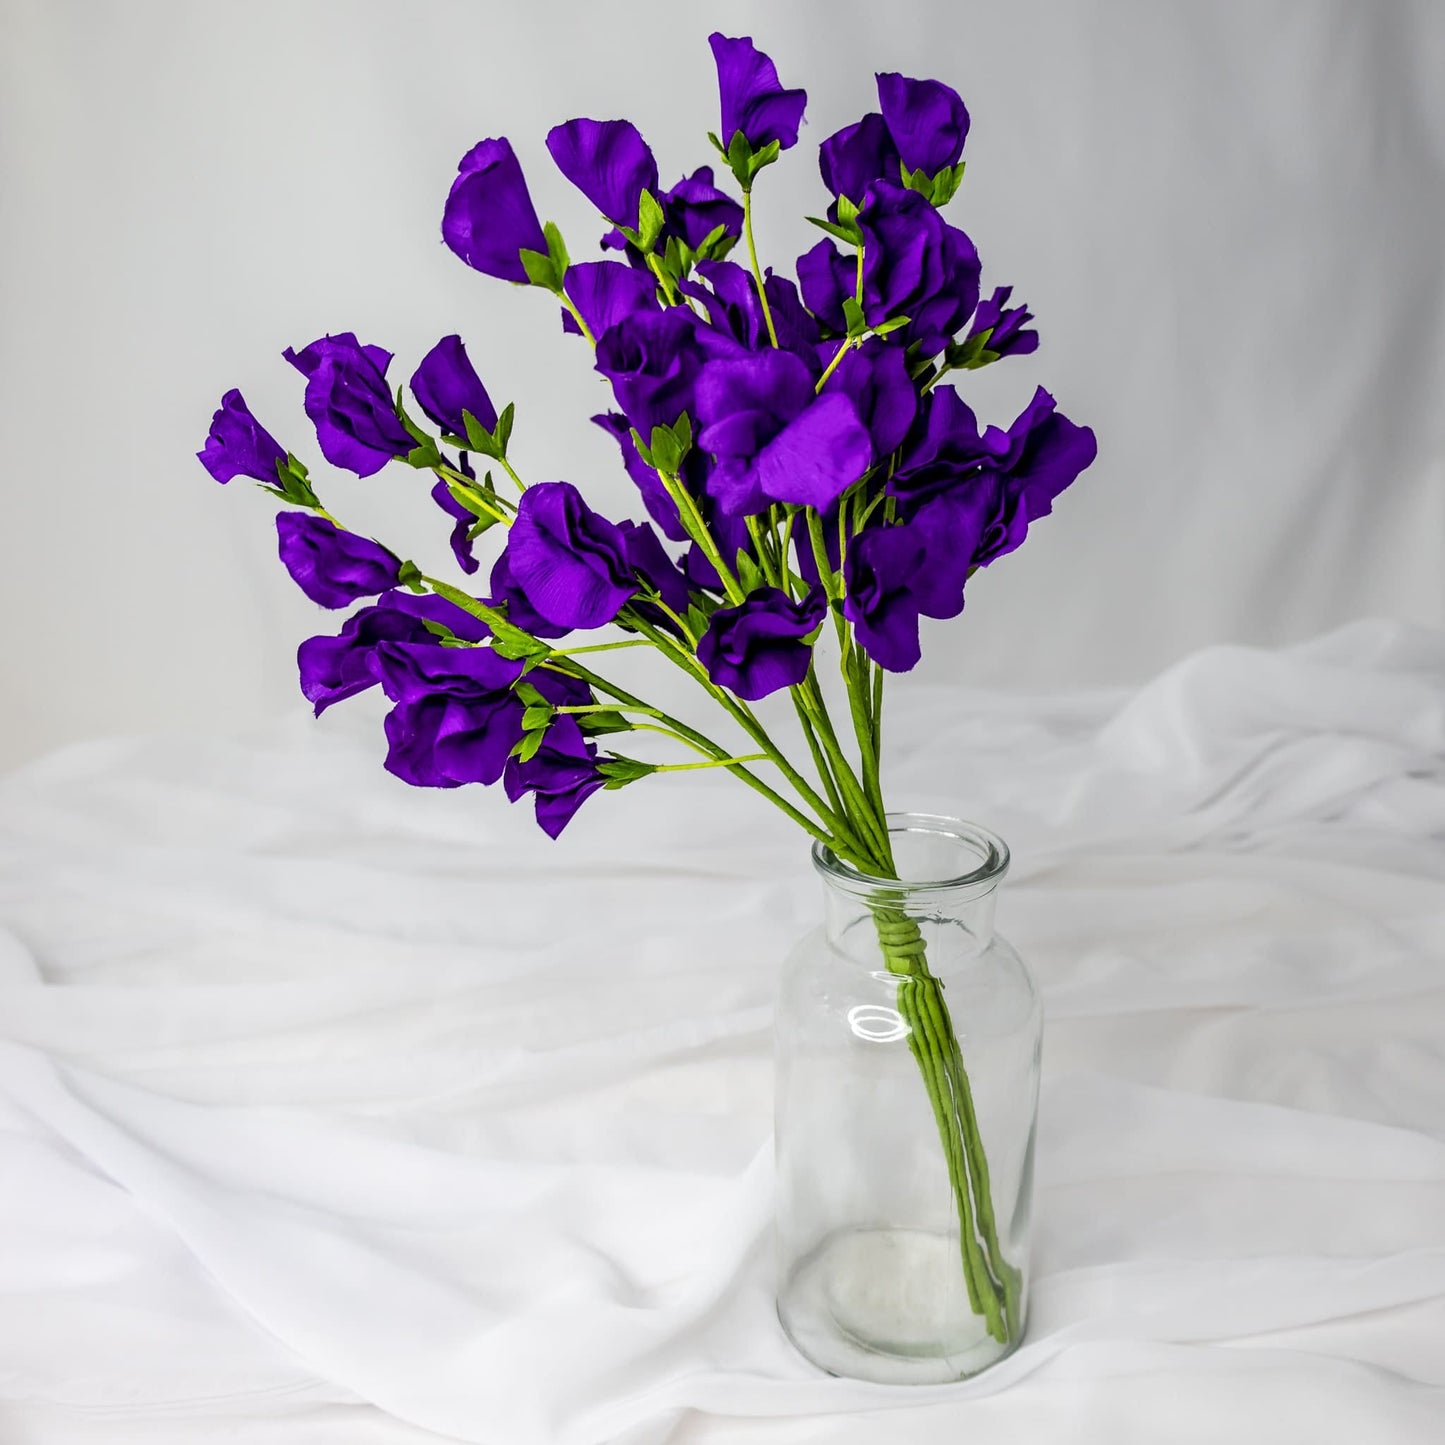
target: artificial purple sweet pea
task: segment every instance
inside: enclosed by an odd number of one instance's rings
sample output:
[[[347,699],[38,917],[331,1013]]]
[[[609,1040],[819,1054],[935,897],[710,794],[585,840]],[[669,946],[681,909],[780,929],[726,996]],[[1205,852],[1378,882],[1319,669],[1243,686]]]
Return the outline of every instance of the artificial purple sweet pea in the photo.
[[[836,132],[820,145],[819,168],[824,183],[835,198],[845,196],[856,205],[860,204],[867,187],[875,180],[884,179],[895,182],[901,177],[899,152],[882,116],[871,112],[859,121]],[[836,220],[836,206],[831,213]]]
[[[853,539],[844,560],[844,615],[853,623],[857,639],[872,659],[890,672],[905,672],[917,664],[921,655],[918,600],[910,584],[926,565],[926,552],[922,535],[904,524],[871,528]]]
[[[1039,348],[1038,332],[1024,329],[1033,316],[1024,305],[1008,308],[1013,287],[996,288],[991,297],[980,302],[974,315],[966,341],[987,332],[991,332],[985,344],[986,349],[999,356],[1031,354]]]
[[[327,608],[342,608],[361,598],[375,596],[396,586],[400,580],[401,564],[397,557],[377,542],[341,529],[327,519],[309,512],[281,511],[276,518],[279,556],[295,582],[310,599]]]
[[[895,72],[876,75],[877,87],[882,114],[902,162],[911,171],[921,171],[931,177],[959,162],[970,125],[968,112],[956,91],[941,82],[909,79]]]
[[[640,198],[644,189],[656,195],[659,177],[653,155],[635,126],[626,120],[600,121],[578,118],[552,128],[545,143],[561,173],[579,189],[603,215],[619,225],[634,229],[638,226]]]
[[[429,418],[445,431],[460,438],[467,438],[467,433],[463,413],[468,412],[488,432],[496,430],[498,419],[494,406],[470,361],[460,337],[454,334],[443,338],[427,353],[411,379],[411,389],[418,403]]]
[[[566,635],[571,629],[568,625],[558,625],[538,613],[513,575],[508,551],[504,547],[495,560],[489,576],[490,593],[486,600],[489,606],[504,609],[508,621],[533,636],[548,640],[554,640]]]
[[[534,797],[536,821],[550,838],[557,838],[589,796],[606,785],[607,779],[598,771],[596,746],[585,738],[573,716],[562,715],[554,718],[548,727],[541,747],[528,759],[509,758],[503,774],[503,787],[509,799],[514,802],[529,794]]]
[[[823,386],[822,396],[837,392],[850,397],[871,439],[875,459],[886,457],[904,442],[918,407],[918,394],[909,373],[904,348],[871,336],[859,347],[850,347]],[[842,343],[834,339],[817,347],[818,357],[829,363]]]
[[[690,590],[687,578],[678,568],[665,549],[653,528],[649,524],[625,521],[617,525],[623,539],[624,555],[628,565],[636,577],[658,594],[664,604],[674,612],[685,613],[690,603]],[[665,618],[666,614],[654,609],[658,618]]]
[[[279,481],[278,466],[286,463],[287,453],[255,418],[238,389],[231,389],[222,396],[220,408],[214,413],[206,443],[197,457],[215,481],[225,484],[239,474],[274,487]]]
[[[576,308],[594,339],[602,337],[617,322],[638,312],[659,310],[656,278],[648,271],[635,269],[614,260],[573,264],[567,269],[562,288]],[[564,331],[581,335],[581,328],[570,312],[563,309],[562,322]]]
[[[298,649],[297,660],[301,692],[313,704],[316,717],[335,703],[367,690],[379,681],[374,652],[381,642],[392,641],[441,646],[441,639],[425,627],[427,619],[444,625],[457,637],[477,643],[491,634],[486,624],[437,595],[394,591],[382,594],[377,603],[360,609],[345,620],[339,635],[320,635],[304,640]]]
[[[656,312],[637,312],[620,320],[598,339],[594,367],[610,380],[618,405],[646,442],[650,439],[653,426],[671,426],[684,411],[693,412],[693,386],[704,359],[699,342],[699,324],[688,308],[679,306]]]
[[[316,430],[321,451],[328,461],[364,477],[374,474],[393,459],[407,455],[417,444],[396,415],[394,399],[384,376],[392,355],[376,345],[363,346],[351,332],[321,337],[298,353],[289,347],[282,355],[307,378],[304,407]]]
[[[430,495],[436,504],[455,522],[448,541],[454,557],[462,571],[470,575],[478,571],[480,565],[474,554],[472,532],[478,520],[475,514],[455,498],[446,479],[439,479],[431,489]]]
[[[680,180],[660,198],[666,222],[662,240],[673,234],[694,251],[721,225],[724,236],[736,239],[742,232],[744,221],[743,209],[730,196],[716,187],[712,168],[704,166]]]
[[[825,238],[797,259],[796,266],[803,304],[818,321],[833,331],[841,333],[848,329],[842,302],[856,295],[856,263],[853,258],[844,256],[833,242]]]
[[[725,148],[740,131],[755,152],[776,140],[783,151],[796,144],[808,96],[802,89],[786,90],[781,86],[773,60],[756,48],[751,38],[729,38],[716,31],[708,37],[717,68],[721,106],[721,140]]]
[[[1026,408],[1009,428],[1009,453],[1005,471],[1009,490],[1016,496],[1027,523],[1051,512],[1053,500],[1074,481],[1097,457],[1097,443],[1092,429],[1075,424],[1056,410],[1055,399],[1040,386]]]
[[[811,645],[806,639],[817,630],[826,613],[826,600],[820,589],[812,589],[801,602],[794,602],[780,589],[762,586],[750,592],[741,604],[717,609],[698,644],[697,655],[713,682],[750,702],[804,682],[811,662]]]
[[[922,359],[939,353],[978,305],[980,266],[977,250],[966,234],[943,221],[929,201],[917,192],[880,180],[869,187],[857,219],[864,244],[863,273],[863,311],[869,325],[876,326],[896,315],[907,315],[912,322],[904,334],[908,344],[916,343]]]
[[[554,624],[571,628],[596,628],[611,622],[639,588],[627,558],[625,537],[617,526],[588,508],[575,487],[563,481],[532,485],[523,493],[508,537],[507,554],[513,576],[536,611]]]
[[[697,444],[718,459],[708,483],[709,492],[725,512],[738,516],[753,515],[775,501],[826,509],[842,492],[859,479],[872,460],[871,442],[851,399],[840,393],[815,396],[812,371],[796,354],[775,349],[739,358],[709,362],[699,374],[696,390],[697,417],[702,426]]]
[[[375,649],[375,664],[385,693],[395,705],[384,723],[389,746],[385,767],[412,785],[450,788],[468,783],[492,784],[500,779],[509,753],[522,734],[523,704],[511,690],[523,672],[521,662],[503,658],[490,647],[445,648],[424,644],[383,641]]]
[[[528,278],[519,253],[525,249],[547,254],[548,246],[518,162],[508,139],[483,139],[462,158],[445,207],[441,232],[448,247],[470,266],[484,274],[526,285]]]
[[[703,305],[712,329],[699,332],[700,343],[711,359],[764,349],[771,344],[754,280],[746,269],[728,260],[700,262],[695,269],[707,286],[690,281],[681,282],[681,292]],[[820,332],[815,318],[803,307],[793,281],[775,275],[769,269],[763,282],[780,347],[811,361]],[[731,337],[739,347],[718,344],[721,336]]]
[[[631,481],[637,486],[649,515],[672,541],[684,541],[687,534],[681,523],[677,505],[659,479],[655,470],[647,465],[638,452],[627,417],[616,411],[593,416],[591,420],[616,440],[620,449],[625,469]]]
[[[932,387],[923,399],[919,415],[905,445],[898,465],[887,483],[887,491],[898,500],[905,516],[910,516],[925,499],[950,491],[982,471],[1002,471],[1016,445],[1007,433],[992,425],[980,432],[975,414],[950,384]]]

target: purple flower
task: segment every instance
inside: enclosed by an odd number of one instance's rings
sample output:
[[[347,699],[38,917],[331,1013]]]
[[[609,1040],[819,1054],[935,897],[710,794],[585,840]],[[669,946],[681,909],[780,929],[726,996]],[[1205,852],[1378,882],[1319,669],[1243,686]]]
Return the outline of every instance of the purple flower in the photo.
[[[624,554],[628,566],[637,577],[659,595],[668,608],[675,612],[685,613],[691,600],[688,580],[669,556],[653,528],[649,524],[624,521],[617,525],[623,539]],[[670,629],[673,625],[663,612],[649,604],[638,604],[640,610],[650,610],[655,619],[663,621]]]
[[[548,728],[542,745],[533,756],[525,761],[509,757],[503,776],[503,785],[509,799],[514,802],[530,793],[535,798],[535,813],[538,824],[552,839],[556,839],[588,797],[606,784],[606,778],[597,770],[596,747],[585,738],[573,716],[562,715],[554,718]]]
[[[280,558],[295,582],[310,599],[327,608],[342,608],[361,598],[375,596],[394,587],[399,582],[401,563],[391,552],[374,541],[342,530],[324,518],[311,513],[283,511],[275,516]]]
[[[696,320],[685,307],[673,307],[665,311],[639,312],[623,318],[598,339],[595,368],[610,380],[617,402],[633,427],[648,441],[655,425],[671,426],[683,412],[692,410],[694,382],[704,359],[698,343]]]
[[[482,140],[462,158],[444,210],[442,233],[446,245],[473,269],[501,279],[524,284],[529,281],[519,253],[524,249],[546,254],[549,248],[528,192],[522,172],[508,140],[503,138]]]
[[[767,586],[753,590],[740,605],[715,610],[696,652],[713,682],[752,702],[782,689],[803,683],[811,662],[811,644],[804,640],[818,628],[826,612],[826,602],[820,590],[811,590],[801,603],[794,603],[781,590]]]
[[[469,360],[459,335],[443,337],[427,354],[411,378],[411,389],[418,403],[429,418],[445,431],[457,437],[466,438],[467,434],[463,413],[468,411],[486,431],[495,431],[498,419],[493,404]]]
[[[851,399],[839,393],[815,397],[812,372],[798,356],[778,349],[737,359],[710,362],[699,375],[696,392],[697,416],[702,425],[697,444],[718,459],[708,488],[723,510],[735,516],[751,515],[775,501],[825,508],[865,472],[872,459],[871,443]]]
[[[445,648],[424,644],[384,641],[375,648],[375,663],[385,694],[396,704],[386,718],[385,729],[389,745],[385,767],[403,780],[417,786],[452,787],[475,782],[490,784],[500,780],[509,753],[521,735],[524,706],[511,690],[523,671],[521,662],[502,658],[489,647]]]
[[[479,564],[472,549],[472,530],[478,520],[475,514],[454,497],[446,480],[440,478],[431,490],[432,499],[455,522],[449,540],[451,549],[460,568],[469,575],[479,570]]]
[[[775,140],[784,150],[795,146],[807,99],[805,91],[782,89],[773,60],[758,50],[750,38],[728,38],[716,32],[708,37],[717,67],[721,105],[721,139],[725,148],[740,131],[756,152]]]
[[[302,693],[314,706],[316,717],[333,704],[364,691],[379,682],[374,655],[378,645],[386,640],[440,646],[440,640],[425,628],[425,619],[443,623],[457,636],[476,643],[490,634],[485,624],[444,599],[434,595],[394,591],[383,594],[376,604],[364,607],[346,619],[339,634],[314,636],[302,642],[296,655]]]
[[[553,128],[547,136],[546,146],[563,175],[583,192],[598,210],[615,223],[630,228],[638,227],[640,196],[644,189],[656,194],[659,179],[653,155],[635,126],[624,120],[600,122],[588,119],[575,119]]]
[[[689,176],[683,178],[660,198],[666,222],[662,240],[673,234],[695,251],[718,226],[724,227],[724,234],[735,238],[741,234],[744,220],[742,208],[729,196],[716,187],[711,167],[701,167]]]
[[[621,413],[610,412],[594,416],[590,419],[618,442],[626,472],[640,492],[647,511],[666,536],[675,541],[684,541],[687,534],[682,526],[676,505],[653,469],[643,461],[632,438],[630,423]]]
[[[513,575],[508,551],[504,549],[495,560],[489,579],[490,594],[486,600],[492,606],[505,608],[507,619],[514,625],[536,637],[549,640],[560,638],[571,630],[570,626],[554,623],[537,612]]]
[[[1054,398],[1040,386],[1024,411],[1009,428],[1010,451],[1006,471],[1008,488],[1016,497],[1027,523],[1051,513],[1052,501],[1096,459],[1097,445],[1093,430],[1076,424],[1057,412]]]
[[[834,197],[845,196],[856,204],[861,202],[868,185],[881,178],[896,183],[901,176],[899,152],[881,114],[869,113],[858,122],[840,130],[822,143],[819,154],[820,173],[825,184]]]
[[[888,483],[888,491],[900,500],[907,516],[925,499],[952,490],[982,471],[1000,471],[1006,463],[1013,444],[1009,436],[993,425],[980,433],[974,413],[951,386],[943,385],[933,388],[924,399],[917,424],[907,442],[900,463]]]
[[[205,446],[197,456],[211,476],[219,483],[226,483],[238,475],[243,475],[274,487],[278,485],[278,465],[287,462],[286,452],[252,415],[239,390],[233,389],[223,395],[220,408],[214,413]]]
[[[930,177],[959,162],[969,127],[969,115],[961,99],[953,89],[937,81],[908,79],[894,72],[876,75],[880,107],[903,164],[911,171],[922,171]]]
[[[570,628],[595,628],[610,622],[638,589],[626,555],[626,540],[619,528],[586,506],[576,488],[563,481],[533,485],[522,494],[506,548],[512,573],[533,608],[552,623]]]
[[[617,322],[635,313],[658,311],[656,278],[648,271],[639,271],[614,260],[574,264],[567,269],[563,284],[564,290],[582,316],[594,338],[600,338]],[[569,312],[563,310],[563,330],[580,335],[581,329]]]
[[[987,331],[991,332],[985,344],[986,349],[1000,356],[1030,354],[1037,350],[1039,343],[1038,332],[1023,329],[1034,318],[1024,305],[1008,309],[1007,305],[1012,292],[1012,287],[995,288],[990,298],[978,304],[966,339],[971,340]]]
[[[844,563],[844,614],[853,624],[858,641],[878,664],[893,672],[909,671],[920,660],[919,605],[910,584],[927,565],[923,536],[905,524],[867,529],[851,542]]]
[[[944,222],[930,202],[916,192],[880,180],[869,187],[857,220],[864,240],[864,316],[874,327],[894,315],[908,315],[912,323],[904,334],[907,342],[918,343],[920,357],[934,356],[975,310],[978,302],[980,266],[976,249],[964,233]]]
[[[833,242],[824,239],[798,258],[796,265],[803,302],[815,318],[834,331],[844,332],[847,325],[843,309],[843,301],[856,295],[856,261],[843,256]]]
[[[680,289],[705,307],[712,332],[738,342],[738,348],[717,344],[716,337],[705,332],[700,339],[710,356],[738,355],[741,351],[761,351],[770,345],[765,320],[752,274],[737,264],[727,260],[698,263],[697,272],[707,283],[707,287],[685,280]],[[809,362],[820,334],[816,321],[803,307],[792,281],[767,272],[764,284],[780,348],[796,352]]]
[[[374,474],[392,459],[407,455],[417,445],[396,415],[393,398],[384,376],[392,355],[379,347],[361,345],[351,332],[318,339],[298,353],[289,347],[282,355],[307,377],[304,407],[315,427],[321,450],[328,461],[364,477]]]
[[[902,444],[914,419],[918,405],[918,396],[908,370],[903,347],[888,344],[880,338],[869,338],[858,348],[850,349],[824,385],[822,396],[838,392],[851,398],[863,424],[870,434],[875,459],[884,458]],[[819,345],[818,352],[830,361],[841,343],[835,340]]]

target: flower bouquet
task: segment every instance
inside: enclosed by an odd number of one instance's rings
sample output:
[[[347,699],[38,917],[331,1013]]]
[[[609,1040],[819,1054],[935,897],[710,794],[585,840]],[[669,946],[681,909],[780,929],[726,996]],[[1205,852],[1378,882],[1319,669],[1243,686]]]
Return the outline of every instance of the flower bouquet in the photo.
[[[760,175],[797,142],[806,102],[749,39],[712,34],[722,118],[710,140],[734,196],[705,165],[664,191],[651,150],[629,121],[570,119],[547,135],[550,157],[605,218],[604,259],[573,264],[558,227],[540,222],[510,142],[486,138],[464,155],[441,217],[444,243],[474,271],[548,293],[610,387],[617,407],[591,419],[614,438],[649,521],[603,517],[570,481],[526,479],[512,462],[513,406],[497,408],[455,334],[423,356],[406,389],[389,378],[391,353],[343,332],[283,354],[305,378],[304,406],[326,462],[364,478],[393,462],[428,477],[461,576],[446,581],[354,530],[322,501],[310,469],[269,434],[234,389],[224,396],[199,459],[218,482],[249,476],[285,505],[276,518],[281,561],[308,598],[331,610],[365,604],[298,650],[301,689],[317,712],[377,685],[388,697],[386,769],[419,787],[501,784],[510,801],[531,797],[539,825],[555,838],[589,797],[684,768],[723,768],[810,835],[820,865],[854,907],[828,956],[861,958],[883,1001],[847,1011],[848,1047],[901,1040],[909,1072],[908,1095],[887,1094],[894,1134],[921,1118],[929,1152],[854,1170],[920,1178],[933,1238],[952,1238],[945,1255],[911,1255],[896,1231],[861,1281],[798,1229],[820,1317],[783,1319],[806,1353],[830,1367],[868,1374],[857,1353],[924,1359],[927,1368],[879,1378],[954,1378],[996,1358],[1017,1342],[1025,1311],[1020,1241],[1012,1250],[989,1154],[1017,1147],[985,1142],[977,1061],[966,1062],[941,963],[961,937],[975,958],[994,946],[976,905],[1001,877],[1007,851],[984,832],[889,816],[879,778],[886,677],[920,661],[920,619],[960,615],[969,577],[1013,550],[1096,454],[1093,433],[1065,418],[1042,388],[1009,427],[981,426],[948,377],[1037,349],[1030,313],[1003,286],[981,300],[979,255],[967,235],[940,215],[963,181],[968,111],[946,84],[879,74],[879,109],[821,143],[818,168],[830,199],[794,281],[759,264],[751,201]],[[606,652],[645,647],[690,677],[748,742],[735,749],[625,689],[605,675]],[[842,1293],[887,1289],[911,1269],[935,1292],[920,1308],[947,1314],[903,1346],[846,1322]],[[780,1078],[780,1217],[825,1170],[783,1155],[783,1086]],[[792,705],[798,736],[780,743],[751,705],[779,693]],[[824,647],[838,669],[847,718],[836,720],[819,669]],[[966,867],[908,850],[917,836],[961,846]],[[779,1045],[790,1078],[828,1053]],[[684,750],[676,760],[636,756],[638,734]],[[1027,1195],[1027,1161],[1015,1159],[1014,1203]],[[484,589],[466,585],[497,538]],[[895,1313],[915,1307],[910,1285],[886,1303]],[[810,1089],[845,1098],[816,1071]],[[846,1359],[823,1336],[850,1337]],[[882,1015],[883,1034],[857,1022]]]

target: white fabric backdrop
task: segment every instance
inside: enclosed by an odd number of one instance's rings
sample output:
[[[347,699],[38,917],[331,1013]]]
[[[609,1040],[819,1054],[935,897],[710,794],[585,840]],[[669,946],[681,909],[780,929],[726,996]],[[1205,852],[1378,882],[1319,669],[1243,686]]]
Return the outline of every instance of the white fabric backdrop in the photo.
[[[282,347],[348,327],[397,351],[403,376],[437,336],[460,329],[495,395],[519,402],[516,458],[532,479],[566,477],[624,506],[615,447],[585,421],[605,396],[582,347],[563,343],[550,304],[470,273],[439,244],[439,211],[459,156],[484,134],[513,137],[541,206],[587,254],[597,222],[552,168],[541,142],[550,124],[577,114],[632,116],[653,141],[666,179],[709,159],[703,132],[717,123],[708,30],[753,33],[812,98],[804,140],[759,192],[763,250],[785,265],[817,236],[800,218],[823,204],[812,148],[873,104],[872,72],[892,68],[956,82],[973,110],[968,178],[950,214],[976,236],[990,280],[1016,285],[1041,318],[1043,351],[979,381],[981,408],[1006,421],[1038,379],[1100,434],[1100,462],[1019,555],[974,582],[967,625],[933,632],[928,678],[1038,687],[1141,680],[1202,643],[1299,639],[1362,614],[1445,622],[1445,8],[1436,3],[988,3],[830,0],[704,5],[327,0],[195,4],[182,0],[0,0],[0,618],[0,768],[68,739],[183,724],[214,729],[255,722],[294,698],[293,649],[318,620],[276,565],[268,502],[216,488],[192,459],[221,391],[237,384],[281,439],[318,462]],[[344,485],[345,509],[426,558],[446,558],[443,533],[415,478]]]
[[[366,706],[236,743],[186,737],[78,746],[19,771],[0,787],[0,1434],[6,1445],[124,1445],[223,1439],[243,1445],[412,1445],[446,1439],[489,1445],[867,1445],[947,1440],[1436,1445],[1445,1417],[1445,633],[1363,622],[1282,654],[1222,647],[1186,659],[1143,689],[1018,698],[913,686],[894,709],[891,796],[988,817],[1016,846],[999,918],[1039,973],[1048,1017],[1031,1334],[1012,1360],[964,1387],[891,1389],[822,1378],[790,1351],[771,1313],[769,1003],[778,957],[819,909],[794,831],[727,779],[671,779],[593,800],[556,846],[493,795],[411,791],[379,771]]]

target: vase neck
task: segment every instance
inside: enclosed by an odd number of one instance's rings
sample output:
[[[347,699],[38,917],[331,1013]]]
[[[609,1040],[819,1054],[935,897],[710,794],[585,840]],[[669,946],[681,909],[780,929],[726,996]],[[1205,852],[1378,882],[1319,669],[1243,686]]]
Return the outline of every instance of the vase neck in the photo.
[[[985,947],[992,937],[996,893],[1009,865],[1008,847],[990,831],[962,820],[925,814],[888,814],[888,824],[896,879],[861,874],[821,844],[813,849],[814,862],[825,885],[827,931],[831,941],[841,946],[863,922],[891,918],[950,923]]]

